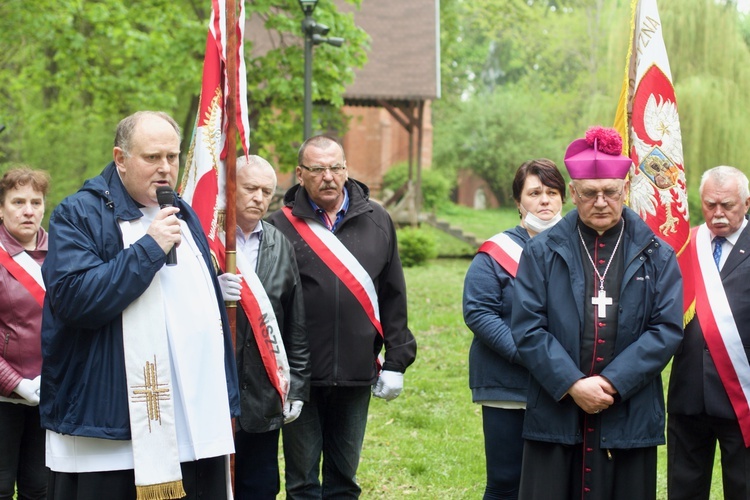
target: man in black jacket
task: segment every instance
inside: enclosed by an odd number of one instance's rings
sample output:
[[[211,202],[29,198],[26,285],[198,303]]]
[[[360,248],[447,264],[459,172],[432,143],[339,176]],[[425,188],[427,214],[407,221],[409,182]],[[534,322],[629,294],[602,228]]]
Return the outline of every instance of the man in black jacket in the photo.
[[[236,231],[238,274],[225,273],[218,276],[225,301],[238,301],[236,355],[240,384],[241,415],[237,422],[235,437],[235,495],[237,499],[275,499],[280,489],[278,466],[278,443],[281,425],[297,418],[309,393],[310,369],[308,343],[304,328],[304,308],[302,288],[292,245],[281,232],[261,220],[266,213],[276,187],[276,175],[272,166],[258,155],[237,158]]]
[[[750,206],[750,192],[748,177],[736,167],[718,166],[704,172],[699,189],[702,213],[705,222],[692,230],[688,251],[692,253],[696,300],[695,317],[686,325],[684,338],[674,357],[669,385],[667,439],[668,461],[668,499],[673,500],[700,500],[709,499],[717,440],[720,446],[724,498],[730,500],[750,498],[750,419],[748,412],[750,387],[750,363],[748,356],[750,313],[750,231],[746,215]]]
[[[306,330],[310,345],[312,372],[310,400],[305,406],[299,419],[284,428],[283,439],[286,464],[286,498],[357,498],[362,491],[355,480],[365,431],[370,394],[390,401],[402,391],[404,372],[416,357],[416,342],[407,325],[406,292],[394,226],[387,212],[379,205],[368,200],[368,187],[348,178],[343,149],[334,139],[316,135],[304,142],[299,151],[296,173],[299,183],[286,192],[284,208],[268,217],[293,243],[302,280],[306,314]],[[385,357],[381,372],[377,357],[384,345]],[[322,486],[319,479],[321,452],[323,456]]]

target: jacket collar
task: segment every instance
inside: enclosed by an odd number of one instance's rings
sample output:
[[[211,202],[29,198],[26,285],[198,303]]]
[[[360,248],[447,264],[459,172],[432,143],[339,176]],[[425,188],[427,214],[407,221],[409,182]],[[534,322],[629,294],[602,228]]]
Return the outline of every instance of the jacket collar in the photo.
[[[261,281],[266,279],[271,269],[274,267],[278,257],[275,250],[276,241],[272,234],[273,229],[269,229],[269,224],[262,220],[258,222],[262,225],[264,237],[260,240],[260,250],[258,256],[258,260],[256,273]]]
[[[10,256],[13,257],[21,253],[25,250],[21,244],[8,232],[4,224],[0,224],[0,240]],[[48,251],[48,240],[46,231],[40,227],[37,234],[37,247],[32,251]]]
[[[373,210],[369,201],[369,188],[364,184],[351,178],[345,182],[344,189],[347,189],[349,196],[349,207],[343,220],[342,223],[354,217]],[[316,217],[315,213],[310,203],[307,191],[297,184],[289,189],[285,194],[284,199],[284,204],[291,207],[293,215],[303,218],[312,218]]]
[[[721,270],[721,276],[724,277],[730,274],[740,264],[750,256],[750,224],[747,224],[741,232]]]
[[[622,216],[625,221],[625,237],[626,241],[635,242],[643,242],[636,247],[632,245],[625,245],[626,257],[628,262],[633,256],[633,252],[640,252],[657,241],[656,237],[648,226],[634,211],[627,207],[624,207]],[[570,235],[576,231],[576,225],[579,219],[578,215],[578,211],[574,209],[563,217],[561,221],[549,230],[545,231],[542,235],[547,235],[550,247],[557,248],[559,252],[564,248],[576,255],[573,251],[577,248],[578,238],[571,238]]]
[[[107,207],[113,210],[116,218],[127,221],[141,218],[142,214],[137,204],[127,192],[121,180],[114,162],[110,162],[104,169],[99,176],[93,178],[86,181],[80,191],[85,191],[90,192],[104,200]]]

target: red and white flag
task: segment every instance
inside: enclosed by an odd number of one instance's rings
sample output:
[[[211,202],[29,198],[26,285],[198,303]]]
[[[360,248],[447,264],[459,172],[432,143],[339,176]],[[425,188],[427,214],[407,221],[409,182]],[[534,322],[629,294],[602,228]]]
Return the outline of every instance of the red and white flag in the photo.
[[[687,193],[680,125],[676,99],[656,0],[631,0],[631,42],[629,47],[625,78],[614,124],[623,139],[623,153],[629,156],[635,165],[630,174],[631,181],[629,206],[641,216],[656,234],[672,246],[676,253],[683,276],[684,290],[684,324],[695,315],[695,298],[691,253],[687,251],[690,234]]]
[[[213,254],[222,271],[226,271],[224,233],[226,202],[226,159],[229,154],[234,155],[236,151],[227,151],[226,143],[229,120],[234,118],[243,150],[247,156],[249,148],[249,131],[247,97],[246,68],[244,60],[244,33],[245,19],[244,0],[239,0],[239,14],[236,25],[237,51],[232,57],[236,57],[236,113],[234,117],[228,116],[226,97],[228,93],[229,79],[227,72],[227,21],[225,0],[213,0],[204,61],[202,87],[198,113],[180,189],[181,196],[197,213]],[[270,381],[277,391],[283,403],[286,399],[289,389],[289,366],[271,305],[253,269],[245,269],[240,304],[248,318]],[[236,273],[243,274],[242,269],[237,268]],[[249,284],[255,283],[254,291]]]
[[[223,247],[218,235],[226,206],[226,178],[225,161],[228,153],[226,149],[226,133],[230,117],[227,116],[226,97],[228,92],[226,4],[225,0],[213,0],[204,60],[202,87],[197,118],[180,187],[181,196],[197,213],[212,248],[217,255],[219,247]],[[233,55],[237,61],[236,124],[243,150],[247,155],[249,148],[249,125],[248,120],[246,70],[244,59],[244,33],[245,19],[244,0],[239,0],[239,14],[235,28],[237,35],[237,53]]]

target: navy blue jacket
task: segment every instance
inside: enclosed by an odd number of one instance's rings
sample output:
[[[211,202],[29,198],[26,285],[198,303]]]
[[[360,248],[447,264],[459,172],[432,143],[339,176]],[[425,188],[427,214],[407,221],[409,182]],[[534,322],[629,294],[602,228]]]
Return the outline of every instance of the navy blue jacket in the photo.
[[[585,377],[585,370],[579,366],[580,341],[584,325],[584,300],[590,300],[591,293],[586,290],[580,246],[576,231],[579,211],[573,210],[556,225],[528,242],[521,259],[516,280],[512,320],[512,331],[519,353],[531,375],[523,435],[525,439],[574,445],[582,441],[580,420],[584,414],[566,392],[577,380]],[[625,258],[619,303],[615,356],[601,373],[618,391],[615,404],[601,413],[601,448],[637,448],[663,444],[665,415],[661,373],[681,342],[683,297],[682,278],[673,249],[654,235],[650,228],[630,209],[624,208],[625,229],[621,247]]]
[[[510,329],[515,279],[487,253],[478,253],[474,258],[465,277],[463,297],[463,313],[466,324],[474,334],[469,353],[469,380],[473,402],[492,401],[507,401],[526,402],[529,373],[522,365]],[[520,225],[503,232],[522,247],[530,238],[526,229]]]
[[[127,440],[131,439],[122,336],[121,312],[147,289],[156,273],[165,263],[166,255],[151,236],[146,235],[124,250],[118,220],[134,220],[143,216],[138,207],[125,190],[114,164],[110,163],[99,176],[86,181],[79,191],[65,199],[54,211],[50,219],[49,250],[42,272],[46,288],[42,326],[42,354],[43,358],[40,411],[42,427],[64,434],[107,439]],[[220,308],[225,340],[225,369],[231,414],[239,415],[237,374],[226,313],[223,304]],[[186,222],[205,259],[207,268],[212,269],[208,245],[197,217],[190,207],[178,198],[174,203],[180,210],[179,216]],[[217,279],[212,272],[217,301],[223,303]]]

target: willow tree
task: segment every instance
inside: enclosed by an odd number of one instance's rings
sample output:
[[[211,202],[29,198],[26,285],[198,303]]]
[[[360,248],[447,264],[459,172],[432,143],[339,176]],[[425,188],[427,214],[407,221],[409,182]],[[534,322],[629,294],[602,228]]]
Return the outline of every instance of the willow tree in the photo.
[[[737,12],[736,3],[731,1],[697,0],[658,0],[664,38],[674,82],[681,125],[685,170],[688,183],[692,222],[699,222],[701,218],[699,206],[698,187],[702,172],[711,167],[722,164],[735,166],[750,174],[750,164],[745,163],[750,153],[750,142],[746,138],[746,130],[750,121],[746,116],[750,98],[750,52],[748,48],[748,18]],[[628,39],[629,0],[621,2],[612,12],[606,59],[603,63],[598,78],[602,80],[603,93],[589,103],[583,115],[591,123],[611,123],[623,75]]]
[[[664,0],[662,19],[665,29],[681,121],[684,153],[688,184],[693,190],[697,189],[701,173],[708,168],[723,164],[735,166],[750,174],[750,143],[747,132],[750,122],[746,112],[750,107],[750,53],[739,28],[737,11],[703,0]]]
[[[510,201],[509,191],[513,173],[526,159],[545,156],[561,164],[565,146],[580,130],[581,118],[595,102],[612,101],[608,117],[612,116],[619,89],[606,96],[606,79],[600,78],[608,46],[608,29],[613,8],[606,0],[573,0],[552,2],[548,1],[508,2],[504,15],[492,14],[491,4],[485,1],[473,2],[457,12],[465,24],[461,38],[463,52],[473,56],[454,66],[462,71],[458,75],[471,75],[463,88],[455,86],[462,81],[455,77],[447,87],[455,93],[443,98],[455,100],[451,106],[436,106],[434,118],[434,167],[447,170],[468,168],[487,182],[501,204]],[[617,71],[616,81],[621,81],[621,71]]]

